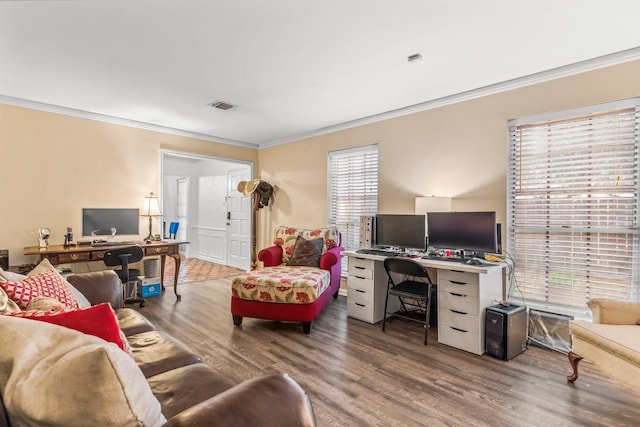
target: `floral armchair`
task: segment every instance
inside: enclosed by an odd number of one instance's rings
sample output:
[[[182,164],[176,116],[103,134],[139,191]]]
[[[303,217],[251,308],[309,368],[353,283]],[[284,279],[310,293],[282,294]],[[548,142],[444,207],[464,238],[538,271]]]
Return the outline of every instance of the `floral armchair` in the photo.
[[[243,317],[302,322],[304,333],[310,333],[311,322],[315,319],[330,300],[337,297],[340,286],[341,272],[341,235],[335,227],[312,229],[301,229],[279,226],[274,231],[274,245],[260,251],[257,258],[263,263],[263,267],[235,277],[232,282],[232,294],[231,309],[235,326],[241,326]],[[313,245],[315,249],[308,249]]]
[[[272,267],[288,263],[291,258],[298,235],[308,240],[319,238],[323,238],[322,254],[320,258],[319,268],[330,271],[332,286],[333,288],[334,281],[340,282],[341,268],[341,253],[344,249],[340,247],[341,243],[341,235],[336,227],[332,227],[313,229],[300,229],[291,227],[279,226],[274,230],[274,235],[273,246],[268,247],[260,251],[257,259],[263,262],[264,267]]]

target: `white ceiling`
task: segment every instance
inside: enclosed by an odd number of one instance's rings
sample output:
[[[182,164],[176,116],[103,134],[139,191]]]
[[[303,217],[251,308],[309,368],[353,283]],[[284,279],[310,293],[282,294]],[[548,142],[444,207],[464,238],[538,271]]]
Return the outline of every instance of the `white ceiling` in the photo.
[[[321,0],[81,0],[72,1],[0,1],[0,102],[117,121],[121,119],[168,128],[183,133],[240,145],[262,147],[423,108],[461,98],[640,57],[640,0]],[[238,105],[233,111],[220,111],[207,105],[216,99]],[[407,56],[419,53],[423,60],[409,64]]]

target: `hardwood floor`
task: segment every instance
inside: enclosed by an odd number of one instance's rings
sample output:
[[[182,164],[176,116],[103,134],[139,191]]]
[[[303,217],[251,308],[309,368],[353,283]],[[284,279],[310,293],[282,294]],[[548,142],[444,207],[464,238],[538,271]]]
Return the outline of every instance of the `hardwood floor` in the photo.
[[[592,365],[585,361],[580,364],[580,378],[573,385],[565,381],[571,370],[566,355],[534,346],[510,361],[503,361],[486,355],[481,357],[437,343],[437,329],[430,330],[428,347],[422,344],[424,330],[420,324],[394,320],[383,334],[380,327],[346,317],[346,301],[343,296],[331,302],[313,325],[311,335],[304,335],[300,324],[244,319],[242,327],[233,327],[230,310],[230,279],[217,279],[203,282],[179,284],[183,300],[177,302],[170,288],[161,296],[147,299],[146,307],[137,308],[161,329],[173,335],[203,356],[204,361],[239,382],[265,373],[287,372],[308,392],[313,405],[319,426],[629,426],[640,424],[640,395],[605,377]]]

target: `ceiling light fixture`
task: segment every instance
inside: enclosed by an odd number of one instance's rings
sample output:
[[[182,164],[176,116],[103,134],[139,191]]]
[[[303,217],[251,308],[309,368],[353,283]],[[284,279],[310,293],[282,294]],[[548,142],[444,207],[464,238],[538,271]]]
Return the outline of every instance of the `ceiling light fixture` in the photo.
[[[216,100],[209,104],[208,105],[215,108],[227,111],[230,110],[234,109],[237,107],[234,105],[220,100]]]
[[[420,53],[416,53],[407,57],[409,63],[421,61],[422,60],[422,56]]]

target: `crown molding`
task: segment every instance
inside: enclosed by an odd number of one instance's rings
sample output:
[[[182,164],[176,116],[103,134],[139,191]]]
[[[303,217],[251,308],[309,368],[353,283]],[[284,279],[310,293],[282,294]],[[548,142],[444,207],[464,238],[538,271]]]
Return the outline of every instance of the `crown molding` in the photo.
[[[123,118],[119,117],[100,114],[82,110],[18,98],[0,95],[0,103],[10,105],[69,116],[125,126],[140,129],[203,140],[246,148],[257,149],[259,145],[246,142],[229,139],[221,137],[189,131]]]
[[[435,108],[523,87],[602,68],[635,60],[640,58],[640,47],[634,48],[544,71],[471,90],[409,106],[398,109],[327,127],[285,138],[272,141],[258,145],[260,149],[279,145],[356,127]]]
[[[477,98],[523,87],[631,61],[640,58],[640,46],[630,49],[521,77],[417,104],[386,112],[322,128],[288,137],[258,144],[235,140],[143,122],[50,104],[12,97],[0,95],[0,103],[37,110],[136,128],[230,145],[253,149],[262,149],[369,124]]]

